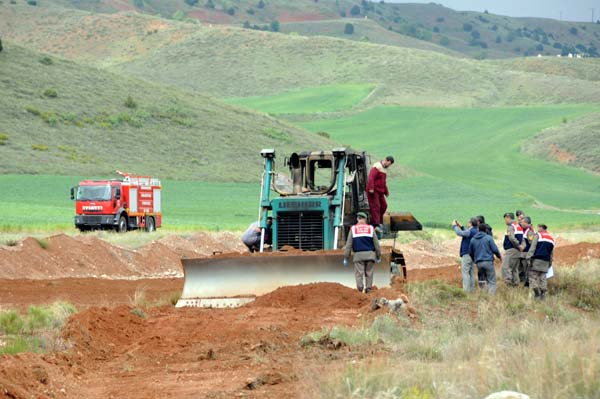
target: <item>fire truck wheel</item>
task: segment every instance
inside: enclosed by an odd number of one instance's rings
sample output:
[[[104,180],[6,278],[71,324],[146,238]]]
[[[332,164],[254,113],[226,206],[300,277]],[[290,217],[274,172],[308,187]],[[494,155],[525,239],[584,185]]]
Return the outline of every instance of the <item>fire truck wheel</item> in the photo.
[[[155,226],[155,222],[153,217],[148,217],[146,221],[146,231],[148,232],[152,232],[156,230]]]
[[[126,217],[125,216],[121,216],[118,223],[117,228],[116,227],[117,232],[122,233],[126,232],[128,228],[127,223]]]

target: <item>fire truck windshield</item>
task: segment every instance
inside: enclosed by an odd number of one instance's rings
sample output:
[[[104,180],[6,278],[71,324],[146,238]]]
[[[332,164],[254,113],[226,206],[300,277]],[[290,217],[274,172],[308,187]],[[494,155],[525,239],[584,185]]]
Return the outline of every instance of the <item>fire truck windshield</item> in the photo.
[[[77,192],[77,200],[86,201],[90,201],[111,200],[111,189],[110,185],[98,185],[96,186],[79,186]]]

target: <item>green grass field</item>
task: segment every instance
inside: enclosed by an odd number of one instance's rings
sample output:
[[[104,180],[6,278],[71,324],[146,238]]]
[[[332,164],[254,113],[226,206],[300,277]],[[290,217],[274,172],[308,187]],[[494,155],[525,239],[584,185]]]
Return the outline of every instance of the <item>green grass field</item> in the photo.
[[[500,226],[503,213],[521,208],[531,215],[535,223],[544,222],[550,225],[577,225],[600,224],[599,206],[600,194],[597,189],[600,184],[600,177],[586,171],[536,159],[520,152],[521,146],[542,129],[561,124],[562,118],[572,119],[594,110],[592,106],[565,106],[468,109],[409,108],[388,106],[374,109],[345,118],[302,123],[303,127],[313,131],[326,131],[336,141],[364,149],[379,156],[394,155],[399,162],[417,174],[403,179],[390,175],[391,199],[390,209],[412,211],[421,221],[432,224],[448,223],[454,218],[464,219],[481,213],[487,216],[494,225]],[[596,214],[584,211],[595,210]]]
[[[368,84],[342,84],[338,85],[327,85],[286,92],[277,95],[262,97],[254,97],[236,98],[226,101],[231,104],[262,111],[269,114],[299,114],[329,112],[334,112],[349,109],[363,101],[373,90],[376,86]]]
[[[211,183],[167,180],[163,182],[163,222],[165,230],[238,230],[244,228],[257,218],[260,189],[260,175],[256,183]],[[75,204],[70,198],[69,189],[84,178],[75,176],[11,175],[0,175],[0,185],[3,189],[0,193],[0,230],[5,232],[36,231],[75,230],[73,223]]]

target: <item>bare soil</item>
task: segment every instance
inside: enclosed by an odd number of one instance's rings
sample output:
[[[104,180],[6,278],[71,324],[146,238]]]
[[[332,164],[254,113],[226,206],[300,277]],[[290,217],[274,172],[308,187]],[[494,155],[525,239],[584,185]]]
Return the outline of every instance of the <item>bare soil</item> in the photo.
[[[180,261],[181,256],[210,256],[214,250],[226,252],[243,251],[236,236],[224,234],[199,234],[189,238],[171,236],[135,250],[114,246],[92,236],[51,236],[45,250],[35,239],[27,238],[13,247],[0,246],[0,304],[2,308],[25,308],[29,305],[65,300],[74,304],[80,311],[69,320],[63,331],[64,351],[45,354],[23,354],[0,357],[0,398],[227,398],[238,397],[259,398],[310,397],[316,388],[311,387],[311,375],[323,372],[341,362],[386,355],[377,345],[359,349],[324,343],[305,347],[299,341],[305,334],[339,325],[362,327],[383,310],[371,311],[370,302],[376,296],[396,298],[405,293],[403,281],[398,281],[391,287],[364,294],[338,284],[324,283],[285,287],[257,298],[255,302],[239,309],[178,309],[166,304],[173,293],[181,290],[183,283]],[[446,245],[434,246],[424,241],[405,245],[409,281],[442,279],[460,285],[460,270],[456,260],[457,240]],[[580,260],[600,256],[600,244],[562,244],[556,250],[556,263],[563,266],[574,265]],[[147,302],[166,305],[134,309],[136,293],[144,292]]]

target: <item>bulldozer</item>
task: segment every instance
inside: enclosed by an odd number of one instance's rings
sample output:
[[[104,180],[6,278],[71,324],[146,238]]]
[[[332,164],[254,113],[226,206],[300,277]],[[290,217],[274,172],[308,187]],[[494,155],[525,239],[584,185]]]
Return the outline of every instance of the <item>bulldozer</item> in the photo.
[[[318,151],[294,153],[283,159],[285,173],[278,173],[275,169],[275,149],[262,149],[263,167],[258,220],[261,232],[259,253],[238,254],[215,254],[209,258],[182,258],[185,279],[183,291],[176,307],[237,307],[253,301],[255,297],[285,286],[321,282],[335,282],[354,288],[355,280],[353,270],[343,265],[343,247],[350,228],[356,221],[356,213],[361,212],[369,213],[366,187],[370,165],[368,153],[336,148],[330,151]],[[382,246],[382,261],[376,265],[374,284],[379,287],[389,286],[393,276],[406,277],[406,266],[403,254],[395,245],[397,232],[422,230],[422,226],[411,213],[391,213],[384,216],[384,229],[379,234],[380,238],[395,239],[392,246]],[[272,218],[271,235],[271,247],[266,250],[265,235],[269,227],[267,221],[268,216]]]

